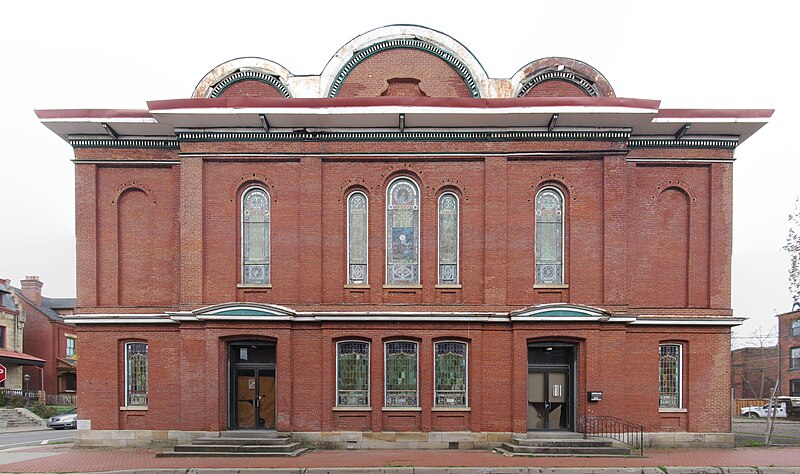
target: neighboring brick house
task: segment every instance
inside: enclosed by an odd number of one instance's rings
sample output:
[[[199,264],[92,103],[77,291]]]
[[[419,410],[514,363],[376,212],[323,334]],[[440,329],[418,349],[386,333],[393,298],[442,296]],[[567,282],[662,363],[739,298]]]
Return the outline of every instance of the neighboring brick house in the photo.
[[[25,314],[26,324],[24,339],[26,352],[47,361],[43,369],[43,374],[37,374],[30,368],[26,368],[25,373],[31,376],[30,390],[43,390],[49,395],[76,394],[77,377],[76,372],[76,326],[64,322],[64,317],[72,315],[75,305],[75,298],[50,298],[42,296],[43,284],[37,276],[27,276],[21,283],[21,288],[15,290],[21,310]]]
[[[768,398],[779,376],[778,345],[773,346],[748,347],[732,350],[731,373],[731,385],[734,390],[734,399],[753,398]]]
[[[26,322],[25,315],[20,309],[18,304],[13,295],[13,289],[10,285],[10,280],[0,278],[0,363],[6,368],[6,376],[4,381],[0,383],[0,388],[18,390],[25,389],[23,375],[23,367],[29,370],[38,381],[42,375],[41,369],[46,364],[44,360],[27,353],[23,352],[24,343],[23,338]],[[30,390],[34,390],[34,386],[30,386]]]
[[[40,121],[73,146],[76,166],[77,306],[73,319],[78,328],[80,424],[75,443],[115,444],[118,430],[136,430],[136,442],[169,440],[197,432],[245,429],[278,430],[306,442],[340,446],[448,447],[448,441],[490,446],[527,431],[552,430],[580,431],[586,416],[611,416],[642,424],[652,444],[697,441],[730,446],[730,328],[743,321],[732,314],[730,297],[733,149],[762,126],[771,110],[662,109],[658,100],[620,99],[600,72],[579,60],[549,57],[528,63],[509,79],[491,79],[468,49],[444,33],[408,25],[380,28],[358,36],[334,54],[320,76],[296,76],[273,61],[244,57],[218,65],[199,82],[191,98],[149,102],[146,110],[37,110]],[[589,392],[602,392],[601,400],[589,401]]]
[[[780,374],[781,379],[780,394],[800,397],[800,310],[795,310],[790,312],[777,315],[779,332]]]

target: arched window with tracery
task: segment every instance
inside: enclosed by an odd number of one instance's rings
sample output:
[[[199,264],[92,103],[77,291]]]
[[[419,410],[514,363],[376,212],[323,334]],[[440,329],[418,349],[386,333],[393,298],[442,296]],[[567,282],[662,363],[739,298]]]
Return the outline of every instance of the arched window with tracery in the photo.
[[[446,192],[441,195],[438,202],[438,248],[439,270],[439,284],[448,285],[459,284],[459,201],[457,196],[451,192]]]
[[[562,284],[564,271],[564,198],[560,191],[553,187],[544,187],[537,193],[535,203],[535,284]]]
[[[260,187],[252,187],[243,192],[241,206],[242,238],[242,283],[247,284],[266,285],[270,284],[270,197],[268,192]]]
[[[387,284],[392,285],[410,285],[419,284],[419,253],[420,231],[419,224],[420,220],[419,207],[420,198],[418,185],[409,178],[398,178],[391,182],[387,190],[386,224]]]
[[[347,203],[347,232],[348,284],[366,284],[368,281],[368,202],[367,197],[362,191],[354,191],[348,196]]]

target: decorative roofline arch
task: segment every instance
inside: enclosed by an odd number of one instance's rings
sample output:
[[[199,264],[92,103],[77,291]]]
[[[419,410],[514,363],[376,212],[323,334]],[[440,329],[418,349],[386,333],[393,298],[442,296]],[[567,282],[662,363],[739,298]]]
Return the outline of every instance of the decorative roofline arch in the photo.
[[[473,97],[488,97],[489,79],[481,64],[466,47],[452,37],[438,31],[416,25],[390,25],[369,31],[353,39],[341,48],[329,61],[321,74],[322,90],[327,97],[335,97],[344,81],[352,70],[362,61],[377,53],[390,49],[409,48],[425,51],[438,57],[448,63],[461,76]]]
[[[224,62],[207,73],[200,81],[195,88],[191,98],[216,98],[226,89],[237,82],[245,80],[256,80],[270,85],[276,89],[285,97],[289,98],[294,96],[289,86],[289,78],[293,76],[291,72],[279,64],[263,58],[253,57],[243,57]]]
[[[511,80],[513,91],[512,97],[522,97],[535,86],[543,82],[551,80],[560,80],[568,82],[580,88],[590,96],[597,97],[615,97],[614,91],[607,79],[595,68],[584,62],[574,59],[562,57],[550,57],[536,60],[526,65],[515,73]]]

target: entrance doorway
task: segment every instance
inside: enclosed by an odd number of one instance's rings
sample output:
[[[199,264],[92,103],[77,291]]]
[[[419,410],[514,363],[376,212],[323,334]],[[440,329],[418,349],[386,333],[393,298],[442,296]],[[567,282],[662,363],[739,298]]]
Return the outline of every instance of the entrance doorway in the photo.
[[[255,342],[252,343],[236,343],[230,344],[229,349],[230,378],[229,383],[229,414],[228,429],[275,429],[276,410],[275,343]]]
[[[574,375],[575,345],[548,343],[550,344],[533,344],[528,347],[527,402],[527,427],[528,431],[537,430],[559,430],[570,431],[574,429],[575,400],[573,379]]]

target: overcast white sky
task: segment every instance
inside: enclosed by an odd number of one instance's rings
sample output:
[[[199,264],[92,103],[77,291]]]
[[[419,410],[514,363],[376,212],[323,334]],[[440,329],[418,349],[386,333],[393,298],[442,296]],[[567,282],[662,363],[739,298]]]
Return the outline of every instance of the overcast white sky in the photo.
[[[10,278],[15,287],[25,275],[40,275],[46,296],[75,296],[74,179],[71,147],[38,122],[33,109],[82,108],[146,108],[146,100],[188,98],[199,80],[218,63],[241,56],[259,56],[276,61],[297,75],[318,74],[333,54],[353,37],[377,27],[400,23],[419,24],[449,34],[472,51],[491,77],[508,78],[529,61],[543,57],[563,56],[581,59],[604,73],[619,97],[660,99],[665,108],[776,108],[770,123],[736,150],[734,197],[733,302],[734,315],[751,318],[736,334],[742,338],[757,328],[774,326],[774,314],[791,309],[787,283],[788,256],[780,249],[786,240],[789,214],[798,195],[800,115],[798,6],[788,1],[712,2],[708,1],[632,2],[447,2],[409,0],[354,2],[226,2],[146,1],[8,2],[4,6],[0,42],[0,185],[1,218],[0,277]]]

